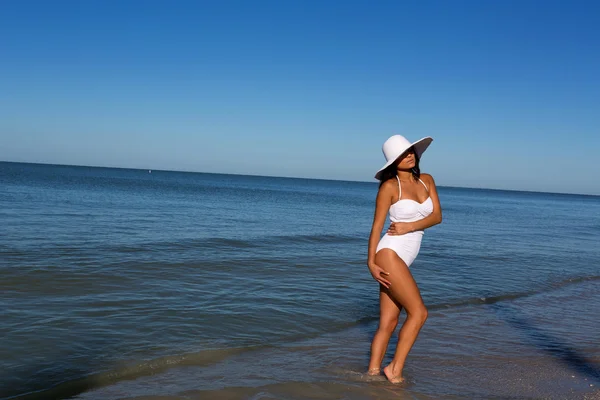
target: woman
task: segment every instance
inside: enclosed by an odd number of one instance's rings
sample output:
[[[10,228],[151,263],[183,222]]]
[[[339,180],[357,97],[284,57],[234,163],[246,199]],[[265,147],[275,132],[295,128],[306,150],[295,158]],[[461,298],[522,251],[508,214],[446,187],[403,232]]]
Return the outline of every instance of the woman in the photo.
[[[427,318],[427,310],[421,297],[420,292],[409,270],[419,251],[424,230],[441,222],[442,214],[434,180],[429,174],[420,174],[419,161],[422,155],[433,139],[428,137],[412,143],[400,135],[394,135],[383,144],[383,152],[387,162],[374,177],[380,181],[372,229],[369,240],[368,259],[368,266],[372,275],[380,284],[380,322],[371,346],[371,354],[368,373],[377,376],[390,339],[397,325],[401,309],[405,309],[407,317],[399,333],[399,338],[394,357],[391,363],[383,369],[388,380],[393,383],[399,383],[403,381],[402,373],[406,358]],[[392,223],[386,234],[379,240],[388,212]]]

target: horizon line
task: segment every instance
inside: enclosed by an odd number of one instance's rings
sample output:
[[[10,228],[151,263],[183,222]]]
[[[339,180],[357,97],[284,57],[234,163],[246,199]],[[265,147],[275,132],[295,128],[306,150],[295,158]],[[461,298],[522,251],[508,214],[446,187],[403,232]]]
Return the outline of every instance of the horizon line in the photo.
[[[112,166],[87,165],[71,164],[61,164],[46,162],[32,162],[18,161],[0,160],[0,163],[29,164],[38,165],[76,167],[99,168],[114,169],[148,171],[155,171],[168,172],[225,175],[270,178],[296,179],[315,180],[339,182],[366,183],[371,183],[376,184],[377,180],[369,181],[341,179],[323,178],[313,178],[293,176],[284,176],[266,175],[250,174],[197,171],[143,168],[124,167]],[[570,195],[594,197],[600,197],[600,194],[577,193],[563,192],[555,192],[528,190],[508,189],[477,187],[458,186],[436,185],[439,187],[457,189],[500,191],[543,194],[564,195]]]

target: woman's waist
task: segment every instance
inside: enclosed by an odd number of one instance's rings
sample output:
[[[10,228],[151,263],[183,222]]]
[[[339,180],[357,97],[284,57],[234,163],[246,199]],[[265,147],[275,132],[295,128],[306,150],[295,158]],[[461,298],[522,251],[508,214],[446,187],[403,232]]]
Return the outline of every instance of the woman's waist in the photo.
[[[426,217],[421,215],[417,215],[413,217],[398,217],[390,216],[390,221],[394,223],[408,223],[415,222],[421,220],[425,218]]]
[[[387,233],[381,238],[388,238],[392,240],[396,239],[397,240],[403,240],[420,241],[424,235],[424,231],[422,230],[418,230],[399,235],[395,235],[397,234],[391,235]]]

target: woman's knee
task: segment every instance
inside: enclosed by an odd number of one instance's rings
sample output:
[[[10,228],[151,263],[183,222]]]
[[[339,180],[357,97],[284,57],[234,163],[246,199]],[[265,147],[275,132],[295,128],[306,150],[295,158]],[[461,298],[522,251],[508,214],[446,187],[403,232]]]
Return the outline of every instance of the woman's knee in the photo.
[[[428,317],[428,312],[427,308],[423,305],[422,312],[421,310],[421,315],[422,323],[424,324]]]
[[[414,318],[422,325],[424,324],[428,317],[428,311],[424,304],[421,304],[421,305],[409,311],[407,309],[407,313],[410,317]]]
[[[379,329],[384,332],[391,334],[395,329],[398,323],[398,317],[394,318],[389,318],[381,319],[379,325]]]

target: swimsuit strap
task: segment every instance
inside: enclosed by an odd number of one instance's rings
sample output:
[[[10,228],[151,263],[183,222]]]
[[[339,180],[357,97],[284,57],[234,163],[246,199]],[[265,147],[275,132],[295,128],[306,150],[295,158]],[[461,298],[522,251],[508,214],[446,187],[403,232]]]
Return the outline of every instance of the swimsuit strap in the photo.
[[[424,186],[428,192],[429,192],[429,191],[425,183],[420,179],[419,180]]]
[[[396,174],[396,177],[398,181],[399,195],[398,200],[400,200],[401,196],[401,183],[399,178]]]

